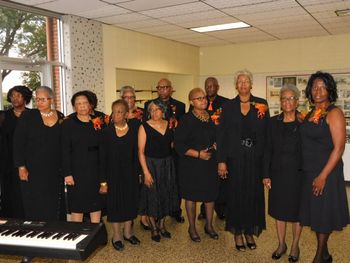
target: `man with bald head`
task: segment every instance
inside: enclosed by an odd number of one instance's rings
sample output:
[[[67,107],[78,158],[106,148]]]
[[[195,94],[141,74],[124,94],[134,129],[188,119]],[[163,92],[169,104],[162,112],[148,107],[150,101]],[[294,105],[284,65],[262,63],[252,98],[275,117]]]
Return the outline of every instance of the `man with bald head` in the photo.
[[[156,100],[160,101],[164,106],[166,110],[165,113],[165,119],[169,121],[169,127],[175,129],[179,120],[181,116],[185,114],[185,104],[171,97],[173,90],[172,85],[170,80],[164,78],[159,80],[156,89],[157,87],[158,98],[148,101],[144,105],[144,112],[146,113],[150,102]],[[180,207],[181,205],[181,199],[179,195],[179,201],[178,211],[172,215],[175,218],[177,222],[181,223],[185,222],[183,216],[181,215],[182,211]],[[173,156],[175,164],[175,168],[177,169],[177,155],[174,150]],[[149,118],[149,114],[144,114],[143,121],[147,121]],[[176,171],[177,181],[178,179],[177,173]]]

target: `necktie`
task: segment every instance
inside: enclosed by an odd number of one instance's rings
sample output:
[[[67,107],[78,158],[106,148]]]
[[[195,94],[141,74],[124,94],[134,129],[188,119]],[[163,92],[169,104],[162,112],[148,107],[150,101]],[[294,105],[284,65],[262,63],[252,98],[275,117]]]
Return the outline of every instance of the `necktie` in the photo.
[[[212,102],[213,101],[209,101],[208,111],[209,109],[209,111],[213,111]]]

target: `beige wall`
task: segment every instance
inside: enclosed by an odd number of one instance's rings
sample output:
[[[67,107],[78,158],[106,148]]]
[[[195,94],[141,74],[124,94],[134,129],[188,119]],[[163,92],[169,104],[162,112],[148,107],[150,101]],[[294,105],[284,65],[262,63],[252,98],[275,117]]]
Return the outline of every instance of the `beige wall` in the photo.
[[[207,76],[212,75],[217,76],[221,85],[221,94],[232,98],[235,94],[233,86],[233,73],[239,69],[246,68],[253,72],[254,76],[254,89],[253,91],[255,95],[265,97],[266,93],[266,76],[290,74],[308,74],[318,70],[323,70],[333,72],[350,72],[350,34],[343,35],[298,39],[240,44],[216,47],[205,47],[200,49],[200,77],[199,85],[203,86],[204,80]]]
[[[109,112],[111,103],[117,98],[116,89],[121,88],[117,86],[117,69],[137,70],[142,71],[157,72],[167,74],[169,78],[173,81],[173,86],[176,91],[172,97],[182,100],[187,96],[188,91],[196,85],[198,81],[199,69],[199,48],[194,46],[188,45],[143,34],[106,25],[103,25],[103,42],[104,64],[105,100],[105,110]]]

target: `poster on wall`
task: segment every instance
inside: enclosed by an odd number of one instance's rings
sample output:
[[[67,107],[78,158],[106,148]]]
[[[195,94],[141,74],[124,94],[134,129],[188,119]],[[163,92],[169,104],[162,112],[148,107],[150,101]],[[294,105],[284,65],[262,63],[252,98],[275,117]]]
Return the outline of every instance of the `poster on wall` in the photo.
[[[299,103],[298,110],[301,112],[306,112],[310,110],[310,106],[308,101],[305,95],[305,89],[310,75],[288,75],[284,76],[266,76],[266,87],[267,99],[269,104],[270,114],[272,116],[279,114],[281,112],[280,105],[280,101],[279,97],[281,88],[287,84],[293,84],[299,89],[300,93]],[[338,98],[335,104],[337,106],[343,110],[346,119],[347,131],[347,143],[350,143],[350,73],[331,73],[337,84]]]

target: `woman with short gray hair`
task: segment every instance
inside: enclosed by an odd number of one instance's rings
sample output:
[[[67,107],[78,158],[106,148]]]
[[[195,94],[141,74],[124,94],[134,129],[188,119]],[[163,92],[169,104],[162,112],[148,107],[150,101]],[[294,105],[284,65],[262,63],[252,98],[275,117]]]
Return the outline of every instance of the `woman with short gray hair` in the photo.
[[[301,141],[299,131],[301,120],[298,119],[298,114],[297,110],[300,93],[298,89],[293,84],[287,84],[280,90],[280,100],[282,113],[271,118],[268,133],[267,152],[264,165],[264,177],[263,182],[265,186],[269,191],[268,212],[271,217],[275,218],[276,222],[276,229],[279,243],[278,247],[272,254],[272,260],[278,260],[287,250],[287,246],[285,242],[286,230],[286,226],[287,222],[292,222],[293,241],[290,248],[289,262],[297,262],[299,258],[299,239],[301,234],[302,228],[299,222],[299,216],[301,185],[300,175],[301,165]]]

